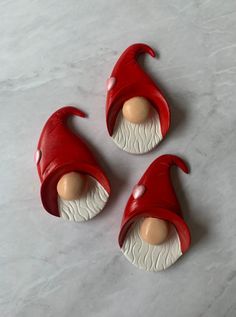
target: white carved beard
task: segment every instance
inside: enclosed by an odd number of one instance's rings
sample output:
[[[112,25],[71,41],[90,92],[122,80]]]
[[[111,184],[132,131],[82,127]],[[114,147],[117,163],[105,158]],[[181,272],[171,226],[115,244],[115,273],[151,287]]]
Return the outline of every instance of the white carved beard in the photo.
[[[104,208],[109,197],[108,193],[98,181],[92,177],[87,175],[87,182],[86,187],[80,198],[76,200],[65,200],[58,196],[58,207],[61,218],[78,222],[86,221],[94,217]]]
[[[162,136],[159,116],[157,112],[153,109],[150,114],[148,119],[144,122],[140,124],[131,123],[123,117],[122,111],[120,111],[117,117],[113,132],[112,137],[117,146],[123,150],[130,153],[137,154],[142,154],[151,151],[155,147],[156,147],[163,137]]]
[[[133,264],[139,268],[148,271],[160,271],[164,270],[170,266],[177,261],[177,260],[182,254],[179,237],[174,225],[170,224],[169,234],[166,240],[163,244],[159,245],[153,245],[149,244],[141,239],[139,232],[140,232],[140,226],[143,220],[143,218],[135,222],[127,233],[125,240],[122,247],[122,251],[128,260]]]

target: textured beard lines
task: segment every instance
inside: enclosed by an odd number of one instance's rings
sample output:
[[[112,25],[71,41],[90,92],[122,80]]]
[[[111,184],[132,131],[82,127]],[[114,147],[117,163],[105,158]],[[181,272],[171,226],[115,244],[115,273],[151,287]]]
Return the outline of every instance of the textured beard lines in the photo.
[[[58,206],[61,217],[65,219],[74,221],[79,222],[86,221],[93,218],[95,216],[104,208],[109,197],[108,193],[106,191],[99,182],[97,182],[93,177],[88,176],[87,189],[86,194],[81,196],[81,198],[77,200],[66,201],[58,197]]]
[[[178,234],[174,226],[170,224],[170,230],[168,238],[164,243],[158,246],[151,245],[146,242],[142,240],[139,234],[140,226],[143,219],[141,219],[134,224],[130,229],[126,236],[126,238],[122,247],[122,251],[129,261],[139,268],[143,269],[147,271],[160,271],[165,269],[172,265],[182,254],[180,246],[180,242]]]
[[[125,151],[129,152],[134,154],[145,153],[153,149],[162,140],[162,136],[159,117],[158,113],[153,109],[150,117],[147,122],[140,124],[134,124],[127,121],[123,116],[121,110],[118,115],[114,129],[112,137],[117,146]]]

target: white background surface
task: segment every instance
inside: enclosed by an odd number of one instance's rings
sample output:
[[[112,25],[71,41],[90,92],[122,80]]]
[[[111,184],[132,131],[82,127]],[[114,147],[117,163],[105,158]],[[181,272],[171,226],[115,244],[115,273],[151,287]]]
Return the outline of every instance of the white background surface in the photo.
[[[0,179],[0,317],[96,316],[174,317],[217,316],[235,317],[236,313],[236,257],[235,164],[236,144],[235,140],[236,96],[235,82],[236,78],[236,4],[234,0],[217,1],[133,1],[24,0],[20,1],[1,0],[0,7]],[[73,119],[75,129],[88,140],[102,163],[112,183],[113,194],[105,211],[93,220],[85,224],[70,223],[51,216],[44,211],[39,198],[39,182],[33,160],[34,151],[44,122],[55,109],[64,104],[74,104],[89,114],[89,119]],[[160,273],[146,273],[135,268],[122,256],[117,241],[120,223],[124,207],[132,188],[152,161],[158,156],[165,153],[179,154],[192,166],[190,176],[174,172],[175,184],[193,240],[191,250],[167,271]],[[141,157],[129,155],[119,150],[108,136],[105,125],[105,82],[121,52],[134,42],[146,42],[159,52],[159,59],[145,58],[145,67],[164,91],[171,107],[172,123],[170,132],[159,148],[150,154]]]

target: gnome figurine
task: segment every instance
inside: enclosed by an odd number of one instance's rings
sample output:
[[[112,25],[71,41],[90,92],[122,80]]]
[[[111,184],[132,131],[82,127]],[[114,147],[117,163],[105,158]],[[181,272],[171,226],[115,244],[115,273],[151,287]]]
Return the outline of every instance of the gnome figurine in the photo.
[[[110,184],[105,174],[95,159],[93,155],[85,143],[67,127],[67,120],[68,116],[73,115],[85,117],[83,112],[73,107],[68,106],[60,109],[53,113],[46,123],[42,131],[35,156],[35,160],[41,182],[41,199],[44,207],[50,214],[70,220],[79,221],[85,221],[90,219],[97,215],[105,206],[110,194]]]
[[[190,245],[190,233],[187,225],[183,219],[180,206],[171,182],[170,174],[170,170],[173,165],[176,165],[186,173],[190,172],[183,160],[176,156],[172,155],[163,155],[155,160],[149,167],[135,187],[129,199],[124,212],[119,237],[119,245],[126,258],[136,266],[147,271],[160,271],[165,269],[172,265],[179,257],[187,251]]]
[[[106,121],[109,134],[117,145],[120,148],[130,153],[137,154],[142,154],[151,151],[165,137],[170,125],[170,112],[167,102],[157,86],[153,81],[143,70],[139,65],[137,61],[140,54],[147,53],[155,58],[155,53],[152,48],[145,44],[134,44],[127,48],[120,57],[115,66],[107,83]]]

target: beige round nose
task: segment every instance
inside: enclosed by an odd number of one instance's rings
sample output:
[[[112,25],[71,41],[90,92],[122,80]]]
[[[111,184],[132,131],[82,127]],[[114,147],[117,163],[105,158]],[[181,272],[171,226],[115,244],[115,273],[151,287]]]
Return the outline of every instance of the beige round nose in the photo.
[[[168,235],[169,229],[169,225],[167,221],[156,218],[148,217],[143,220],[143,221],[140,227],[140,235],[143,240],[152,245],[158,245],[163,243],[166,239]]]
[[[149,101],[143,97],[133,97],[125,102],[122,109],[123,117],[130,122],[135,124],[142,123],[148,118],[151,107],[151,105]]]
[[[84,188],[85,182],[85,178],[82,174],[75,172],[71,172],[62,176],[57,185],[57,190],[58,194],[62,199],[67,200],[74,200],[80,198],[81,195]]]

